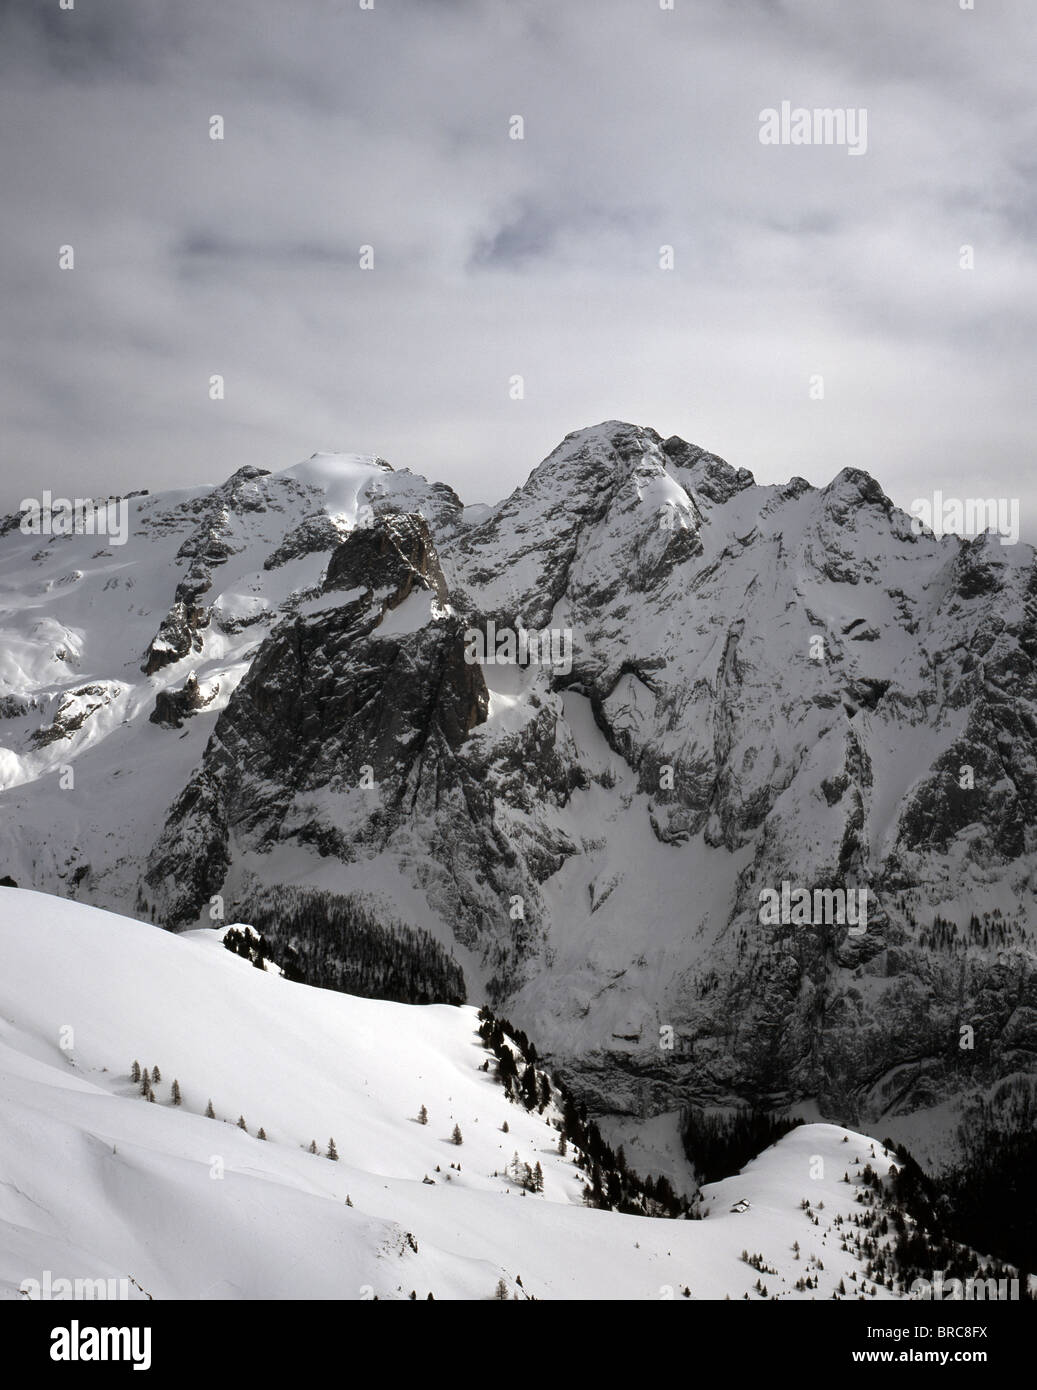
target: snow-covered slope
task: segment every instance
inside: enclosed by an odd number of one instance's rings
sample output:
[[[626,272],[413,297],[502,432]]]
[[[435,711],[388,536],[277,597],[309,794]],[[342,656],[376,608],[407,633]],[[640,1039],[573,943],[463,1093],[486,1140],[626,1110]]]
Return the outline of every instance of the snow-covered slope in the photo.
[[[174,936],[90,907],[20,890],[0,890],[0,1297],[14,1298],[26,1280],[130,1279],[155,1298],[407,1298],[492,1298],[500,1278],[517,1297],[623,1299],[760,1297],[742,1250],[761,1255],[769,1296],[830,1298],[842,1281],[850,1296],[891,1297],[867,1280],[855,1254],[841,1249],[840,1223],[860,1213],[858,1184],[841,1180],[889,1157],[875,1140],[822,1123],[795,1130],[736,1177],[706,1188],[703,1220],[647,1219],[584,1207],[582,1176],[570,1156],[560,1156],[552,1106],[542,1115],[509,1102],[486,1062],[472,1008],[411,1007],[318,990],[254,968],[222,947],[215,930]],[[544,1193],[523,1195],[502,1173],[513,1153],[543,1166]],[[152,1105],[128,1076],[133,1059],[162,1073]],[[804,1274],[817,1277],[817,1289],[795,1290]],[[334,1137],[340,1161],[322,1155]],[[183,1105],[171,1104],[175,1078]],[[450,1142],[457,1123],[464,1143]]]

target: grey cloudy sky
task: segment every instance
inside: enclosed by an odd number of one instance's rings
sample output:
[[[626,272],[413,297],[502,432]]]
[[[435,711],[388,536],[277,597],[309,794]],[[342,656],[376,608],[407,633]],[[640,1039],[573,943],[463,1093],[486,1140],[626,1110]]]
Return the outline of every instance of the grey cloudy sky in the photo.
[[[328,0],[74,0],[0,0],[0,389],[2,513],[45,486],[66,494],[220,481],[244,462],[279,469],[320,448],[369,451],[453,485],[467,501],[501,498],[571,429],[617,417],[685,436],[772,482],[797,473],[821,484],[846,464],[867,468],[902,506],[924,493],[1021,496],[1024,536],[1034,537],[1037,490],[1031,479],[1037,350],[1035,16],[1032,0],[869,0],[673,0],[496,0]],[[781,104],[868,110],[868,150],[760,144],[760,110]],[[208,399],[210,374],[225,376],[226,400]],[[60,245],[74,245],[75,270],[58,270]],[[359,269],[360,245],[375,246],[375,269]],[[212,114],[224,116],[225,140],[209,140]],[[674,246],[674,270],[659,269],[660,245]],[[975,270],[959,268],[961,245],[975,247]],[[511,375],[525,377],[525,399],[509,399]],[[811,375],[824,376],[824,401],[809,399]],[[524,116],[525,140],[508,138],[512,115]]]

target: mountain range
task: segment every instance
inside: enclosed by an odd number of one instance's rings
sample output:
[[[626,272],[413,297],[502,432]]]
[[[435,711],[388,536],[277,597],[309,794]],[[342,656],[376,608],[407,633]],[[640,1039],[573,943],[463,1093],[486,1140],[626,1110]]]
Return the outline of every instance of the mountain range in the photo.
[[[826,485],[765,485],[698,446],[614,420],[570,434],[504,502],[466,506],[452,489],[365,455],[321,454],[277,473],[242,465],[224,484],[128,497],[125,545],[102,534],[25,534],[18,511],[0,525],[0,878],[181,932],[247,921],[292,978],[398,1003],[487,1003],[525,1031],[626,1153],[692,1191],[685,1139],[689,1117],[766,1110],[893,1136],[935,1173],[952,1167],[969,1148],[962,1136],[1032,1106],[1037,1036],[1034,887],[1037,882],[1037,566],[1030,546],[930,534],[895,507],[869,474],[846,467]],[[762,895],[795,889],[866,892],[866,931],[838,923],[761,922]]]

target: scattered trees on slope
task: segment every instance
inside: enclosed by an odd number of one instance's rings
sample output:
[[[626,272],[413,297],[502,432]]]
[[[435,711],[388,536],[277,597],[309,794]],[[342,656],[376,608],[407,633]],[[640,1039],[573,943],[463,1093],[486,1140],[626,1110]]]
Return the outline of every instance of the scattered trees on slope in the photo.
[[[537,1051],[525,1033],[485,1007],[479,1010],[479,1035],[497,1060],[497,1075],[511,1101],[542,1114],[553,1103],[561,1112],[559,1146],[572,1147],[574,1163],[588,1177],[584,1199],[587,1205],[641,1215],[683,1217],[693,1215],[688,1200],[676,1194],[666,1176],[641,1178],[604,1140],[597,1125],[589,1119],[586,1106],[577,1101],[559,1076],[550,1077],[537,1069]],[[520,1183],[524,1190],[543,1190]],[[535,1182],[536,1167],[530,1173]]]

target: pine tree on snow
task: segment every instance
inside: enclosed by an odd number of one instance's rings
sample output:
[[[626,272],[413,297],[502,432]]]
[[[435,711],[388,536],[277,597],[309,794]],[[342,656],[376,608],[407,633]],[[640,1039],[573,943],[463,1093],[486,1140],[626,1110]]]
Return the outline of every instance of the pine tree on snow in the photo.
[[[134,1060],[131,1071],[131,1080],[136,1084],[140,1084],[141,1080],[141,1070],[139,1062],[140,1061]]]
[[[334,1139],[333,1137],[329,1139],[329,1143],[326,1155],[327,1158],[334,1161],[338,1161],[339,1155],[338,1155]]]
[[[463,1142],[463,1137],[459,1125],[455,1123],[451,1138],[454,1144],[460,1146]]]
[[[172,1103],[174,1106],[178,1106],[182,1104],[182,1098],[178,1081],[175,1077],[172,1084]]]
[[[528,1064],[522,1078],[521,1089],[524,1103],[527,1109],[532,1110],[538,1102],[538,1089],[535,1068]]]

